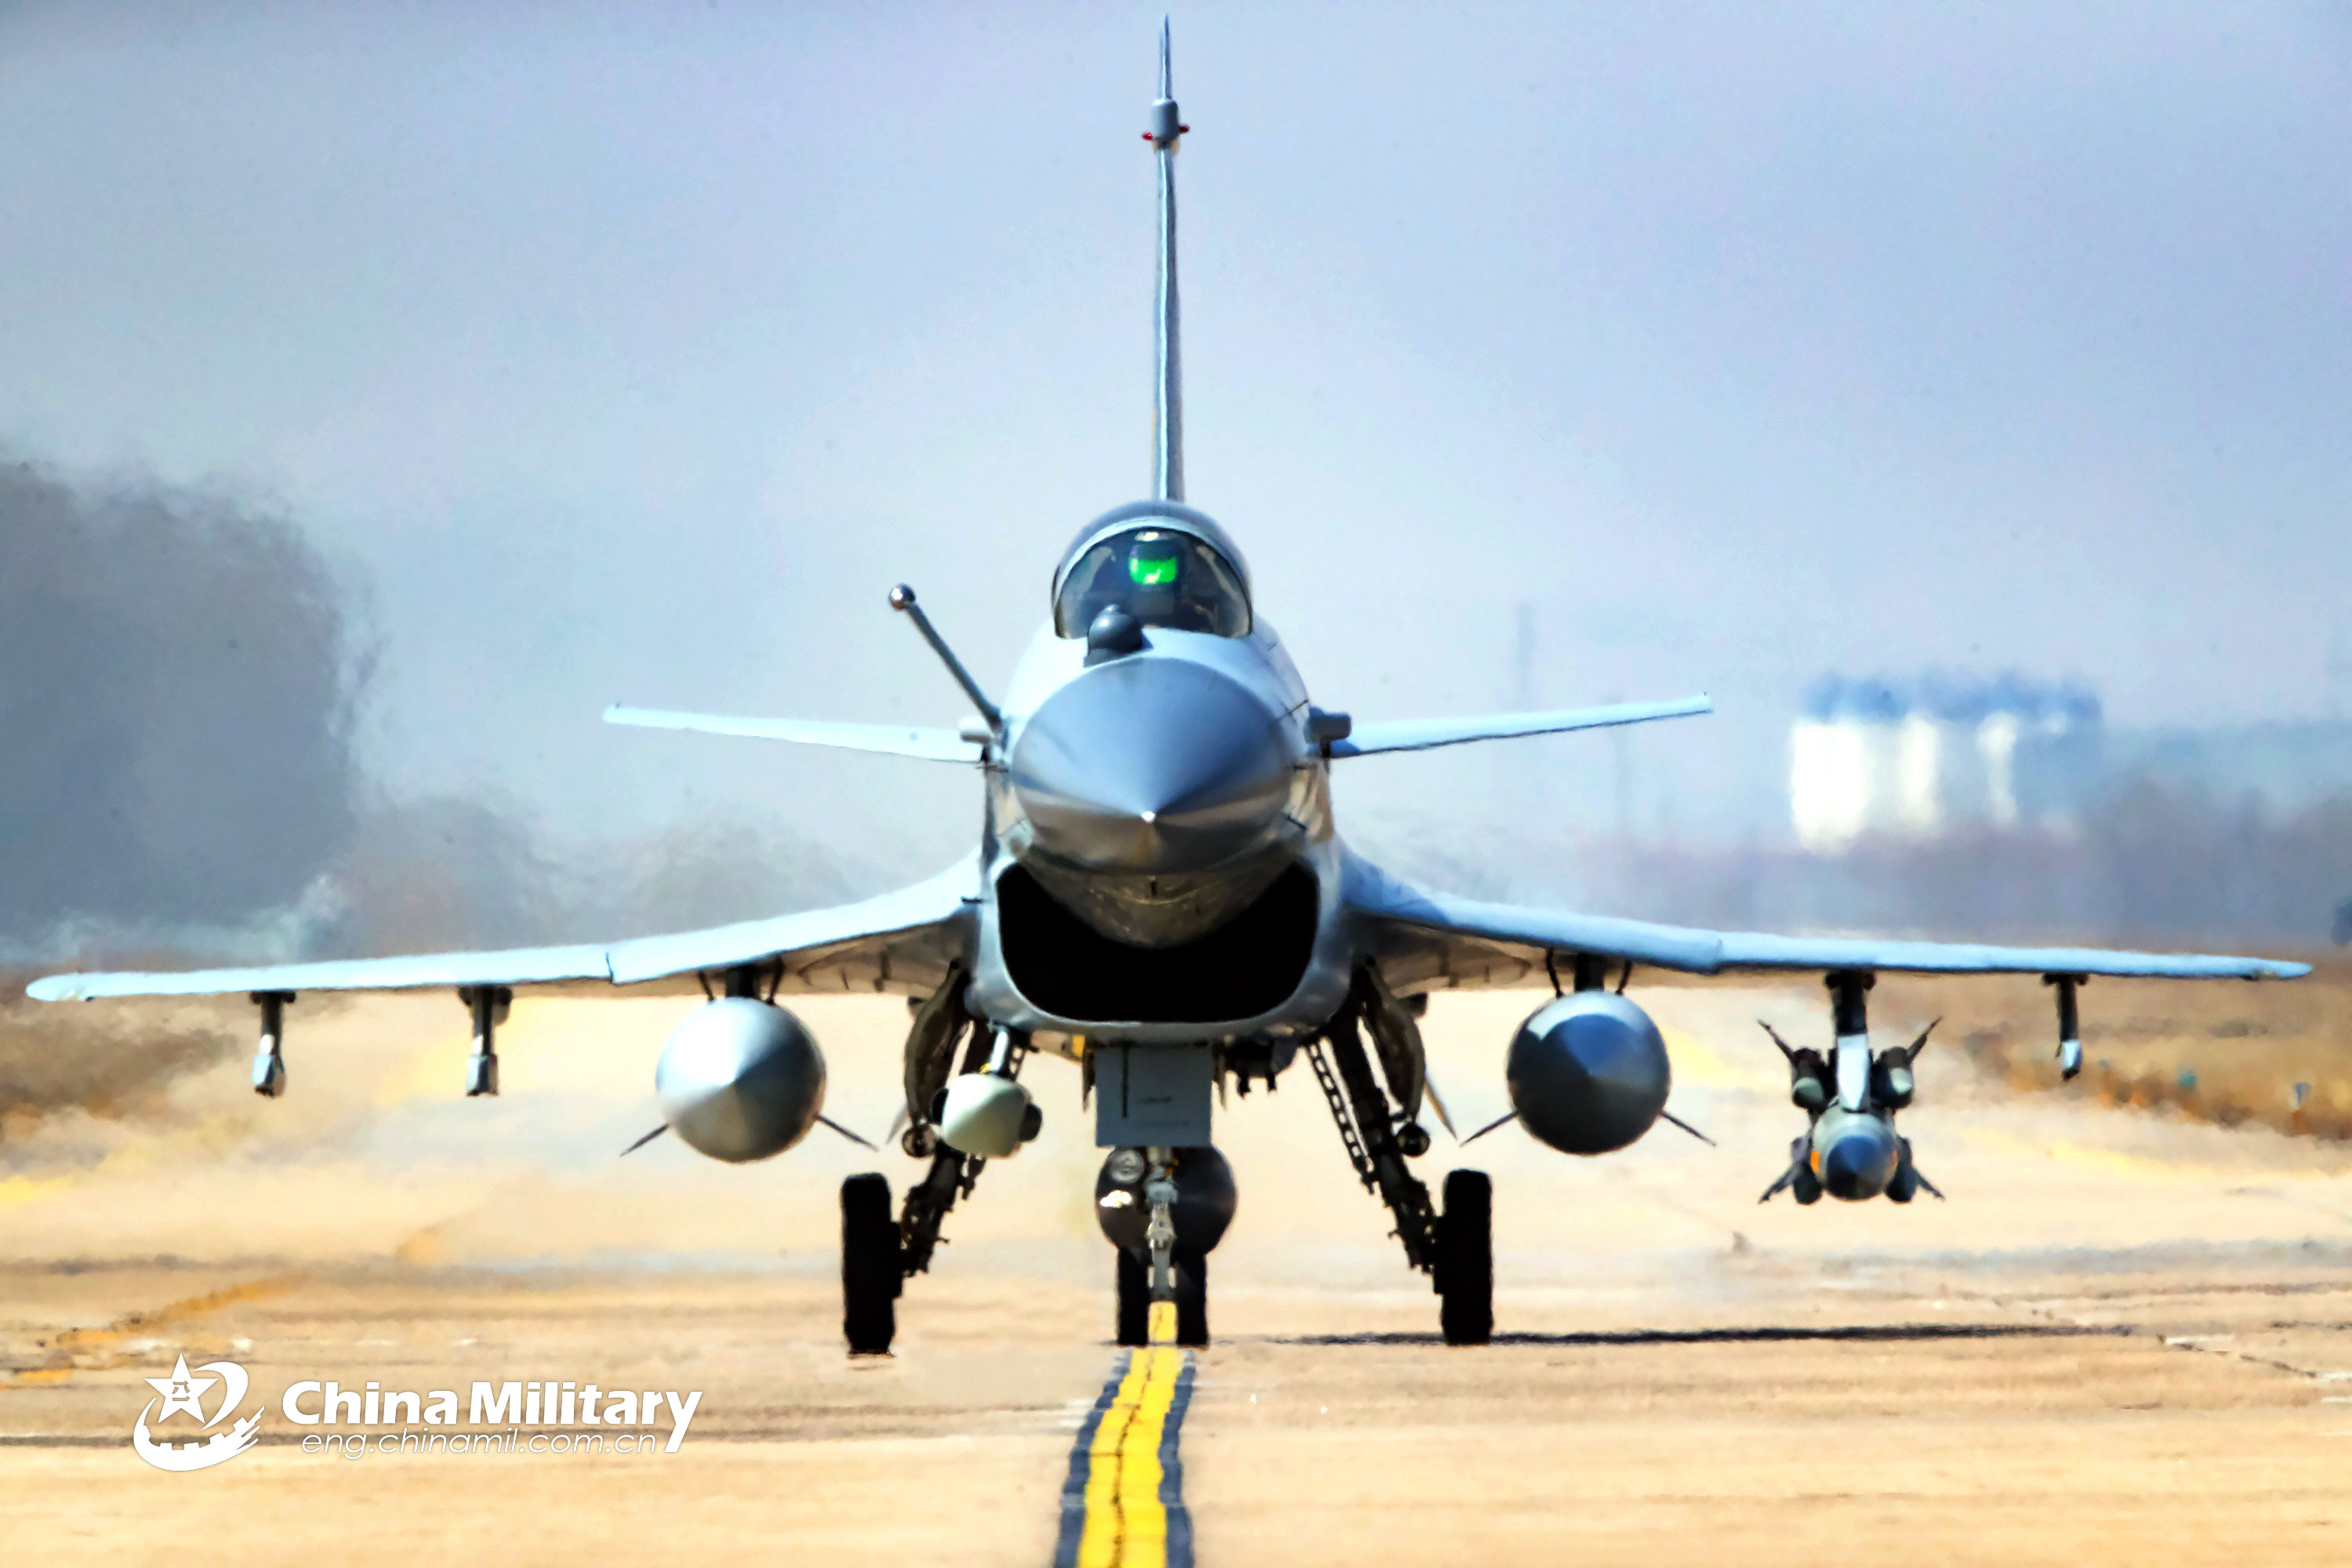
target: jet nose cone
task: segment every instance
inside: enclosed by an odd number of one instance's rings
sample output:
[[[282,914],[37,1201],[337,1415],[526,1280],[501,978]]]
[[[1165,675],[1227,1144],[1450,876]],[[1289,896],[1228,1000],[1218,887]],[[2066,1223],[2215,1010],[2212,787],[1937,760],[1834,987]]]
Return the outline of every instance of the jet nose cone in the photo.
[[[1895,1171],[1896,1162],[1893,1136],[1885,1127],[1874,1120],[1841,1130],[1822,1152],[1821,1176],[1822,1185],[1832,1195],[1844,1201],[1860,1201],[1876,1197],[1884,1192]]]
[[[1279,821],[1286,805],[1294,764],[1276,713],[1230,676],[1182,658],[1131,657],[1087,669],[1048,699],[1022,726],[1007,759],[1010,780],[1042,850],[1059,859],[1096,869],[1166,874],[1208,869],[1255,848]]]

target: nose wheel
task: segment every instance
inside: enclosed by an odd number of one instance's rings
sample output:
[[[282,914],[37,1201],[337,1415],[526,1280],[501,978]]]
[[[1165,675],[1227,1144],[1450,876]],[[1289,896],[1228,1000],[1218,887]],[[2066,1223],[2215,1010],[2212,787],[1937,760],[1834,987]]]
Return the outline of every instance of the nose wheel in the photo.
[[[1171,1268],[1176,1322],[1176,1344],[1188,1347],[1205,1347],[1209,1342],[1207,1306],[1206,1254],[1180,1248],[1173,1253]],[[1150,1266],[1148,1260],[1123,1247],[1116,1251],[1117,1284],[1116,1339],[1120,1346],[1140,1347],[1150,1343]]]

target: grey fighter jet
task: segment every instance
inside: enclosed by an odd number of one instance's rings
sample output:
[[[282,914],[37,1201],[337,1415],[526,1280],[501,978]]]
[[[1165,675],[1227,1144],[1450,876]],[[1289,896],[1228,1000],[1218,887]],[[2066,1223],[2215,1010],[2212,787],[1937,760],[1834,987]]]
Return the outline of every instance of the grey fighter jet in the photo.
[[[1560,1152],[1595,1156],[1628,1147],[1664,1116],[1671,1073],[1660,1031],[1623,989],[1635,965],[1705,975],[1768,970],[1822,973],[1833,1004],[1831,1050],[1784,1048],[1809,1125],[1774,1193],[1906,1202],[1927,1184],[1893,1120],[1912,1098],[1911,1047],[1873,1053],[1864,1003],[1879,971],[2042,973],[2055,988],[2063,1070],[2080,1065],[2075,989],[2090,975],[2290,978],[2306,967],[2259,959],[1727,933],[1474,900],[1407,884],[1351,852],[1335,830],[1328,784],[1332,767],[1370,755],[1704,714],[1706,698],[1464,719],[1361,721],[1317,706],[1268,620],[1235,539],[1188,501],[1182,459],[1174,174],[1184,124],[1170,88],[1166,30],[1146,132],[1159,185],[1156,413],[1151,493],[1080,527],[1053,574],[1043,626],[996,700],[964,669],[905,585],[889,595],[943,662],[973,710],[956,728],[908,728],[612,709],[610,722],[858,749],[975,769],[985,803],[976,851],[929,881],[864,902],[697,931],[607,943],[172,973],[79,973],[40,979],[30,994],[46,1000],[250,993],[261,1009],[254,1089],[283,1092],[286,1005],[305,992],[445,987],[470,1009],[476,1038],[467,1092],[497,1093],[496,1030],[517,988],[628,988],[707,996],[667,1037],[655,1071],[667,1131],[717,1160],[757,1162],[793,1147],[821,1118],[825,1073],[818,1045],[779,1000],[798,993],[889,993],[909,999],[900,1147],[926,1168],[897,1205],[882,1175],[853,1176],[842,1191],[846,1337],[854,1352],[888,1349],[903,1281],[928,1269],[945,1218],[983,1171],[1037,1136],[1043,1114],[1020,1074],[1032,1054],[1072,1063],[1106,1158],[1095,1194],[1102,1229],[1117,1248],[1118,1339],[1141,1343],[1156,1309],[1172,1308],[1177,1339],[1206,1341],[1205,1259],[1234,1212],[1232,1174],[1211,1141],[1214,1090],[1271,1082],[1305,1058],[1359,1176],[1391,1211],[1409,1265],[1431,1275],[1449,1342],[1483,1342],[1491,1331],[1490,1191],[1484,1173],[1454,1170],[1435,1202],[1411,1165],[1430,1148],[1423,1105],[1445,1118],[1426,1077],[1417,1019],[1431,991],[1548,984],[1554,992],[1517,1031],[1507,1058],[1511,1119]]]

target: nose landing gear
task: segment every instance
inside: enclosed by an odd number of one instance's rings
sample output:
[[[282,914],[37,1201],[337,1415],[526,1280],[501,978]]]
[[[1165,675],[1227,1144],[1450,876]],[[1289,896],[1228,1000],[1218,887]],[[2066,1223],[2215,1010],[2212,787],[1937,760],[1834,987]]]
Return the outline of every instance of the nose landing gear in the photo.
[[[1220,1241],[1236,1209],[1236,1196],[1230,1165],[1214,1147],[1116,1148],[1106,1157],[1096,1184],[1097,1222],[1105,1237],[1117,1249],[1117,1342],[1129,1347],[1166,1342],[1196,1348],[1208,1343],[1207,1255]],[[1155,1335],[1154,1308],[1167,1320]]]

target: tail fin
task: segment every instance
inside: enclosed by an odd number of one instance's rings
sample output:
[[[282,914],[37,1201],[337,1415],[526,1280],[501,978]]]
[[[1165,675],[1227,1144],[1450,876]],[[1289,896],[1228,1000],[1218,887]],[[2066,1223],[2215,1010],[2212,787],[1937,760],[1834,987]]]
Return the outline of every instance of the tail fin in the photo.
[[[1144,135],[1154,146],[1159,175],[1159,249],[1157,279],[1154,500],[1184,500],[1177,255],[1177,222],[1173,162],[1180,137],[1187,132],[1172,96],[1169,20],[1163,17],[1160,51],[1159,97],[1152,106],[1150,128]]]

